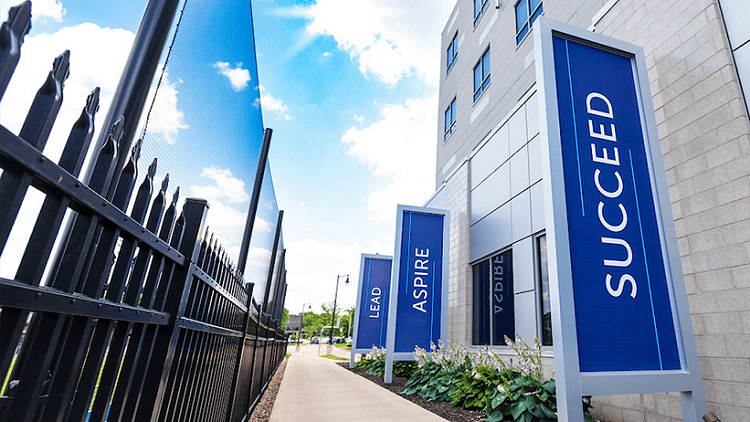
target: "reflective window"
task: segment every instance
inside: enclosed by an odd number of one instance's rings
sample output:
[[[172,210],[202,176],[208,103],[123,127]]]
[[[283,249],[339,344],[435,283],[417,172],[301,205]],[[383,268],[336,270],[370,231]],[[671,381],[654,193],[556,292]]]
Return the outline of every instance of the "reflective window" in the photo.
[[[540,300],[541,322],[541,341],[543,346],[551,346],[553,343],[550,300],[549,279],[547,252],[546,235],[542,235],[537,238],[538,265],[539,265],[538,271],[540,283]]]
[[[474,0],[474,25],[475,27],[486,9],[488,2],[488,0]]]
[[[474,99],[475,103],[477,100],[489,85],[491,80],[490,69],[490,49],[488,48],[484,53],[474,68]]]
[[[516,41],[518,45],[526,36],[537,17],[543,13],[543,9],[542,0],[520,0],[515,7],[516,29]]]
[[[472,343],[476,345],[505,345],[505,335],[514,339],[515,333],[512,258],[512,250],[507,250],[477,264],[472,267],[473,279]]]
[[[445,111],[445,116],[444,141],[446,141],[455,130],[456,118],[456,99],[454,98],[449,107]]]
[[[446,74],[450,73],[457,56],[457,32],[453,38],[447,49],[447,69]]]

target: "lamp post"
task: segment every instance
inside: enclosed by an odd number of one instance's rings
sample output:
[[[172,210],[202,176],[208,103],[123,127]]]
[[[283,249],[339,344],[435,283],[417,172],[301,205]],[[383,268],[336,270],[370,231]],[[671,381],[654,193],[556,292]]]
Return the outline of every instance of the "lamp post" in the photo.
[[[300,315],[300,323],[298,331],[297,344],[295,350],[295,351],[299,351],[300,346],[301,342],[301,331],[303,326],[304,314],[305,305],[308,305],[308,309],[311,309],[311,303],[307,304],[303,303],[302,307],[302,311]]]
[[[336,313],[337,295],[339,283],[339,279],[342,277],[346,277],[345,284],[348,285],[349,283],[349,275],[337,275],[337,278],[335,294],[333,310],[331,325],[331,329],[329,339],[329,344],[333,345],[333,330],[335,319]]]

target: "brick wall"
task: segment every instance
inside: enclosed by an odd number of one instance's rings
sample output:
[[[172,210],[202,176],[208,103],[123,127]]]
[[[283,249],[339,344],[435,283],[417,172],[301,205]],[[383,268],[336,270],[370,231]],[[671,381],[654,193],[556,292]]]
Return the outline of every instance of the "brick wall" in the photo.
[[[445,207],[450,210],[451,225],[450,231],[449,290],[449,317],[448,338],[455,342],[466,344],[471,344],[471,279],[470,268],[468,264],[469,254],[469,169],[469,163],[465,160],[446,181]]]
[[[717,3],[713,0],[619,0],[595,27],[597,32],[639,45],[644,48],[664,160],[703,379],[709,408],[724,422],[747,422],[750,418],[750,179],[750,127]],[[643,422],[674,422],[682,420],[679,393],[596,397],[596,415],[612,421]]]

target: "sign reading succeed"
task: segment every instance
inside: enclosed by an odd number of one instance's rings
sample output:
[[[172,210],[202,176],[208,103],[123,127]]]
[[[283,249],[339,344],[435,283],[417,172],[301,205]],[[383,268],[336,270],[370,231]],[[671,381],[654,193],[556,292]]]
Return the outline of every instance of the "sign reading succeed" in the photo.
[[[363,254],[361,261],[358,294],[354,332],[354,346],[351,352],[355,353],[355,349],[360,350],[364,353],[369,352],[373,347],[382,348],[386,347],[386,333],[392,264],[392,257],[388,256],[370,255]]]
[[[553,35],[554,71],[556,81],[569,242],[580,368],[581,372],[654,370],[680,370],[680,362],[655,203],[634,75],[633,61],[629,58]]]
[[[393,359],[400,360],[412,359],[415,346],[430,350],[430,342],[437,344],[439,339],[445,339],[447,332],[447,286],[448,230],[449,223],[448,211],[421,207],[411,207],[398,205],[396,240],[393,269],[391,281],[390,304],[386,358],[386,382],[390,382],[390,378]]]

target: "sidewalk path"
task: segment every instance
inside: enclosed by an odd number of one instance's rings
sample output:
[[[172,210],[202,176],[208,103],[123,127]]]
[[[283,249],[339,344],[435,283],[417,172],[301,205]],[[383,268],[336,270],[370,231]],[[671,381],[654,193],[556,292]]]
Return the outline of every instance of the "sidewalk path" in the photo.
[[[294,346],[290,346],[288,350],[291,355],[287,364],[279,391],[270,418],[270,422],[334,420],[344,422],[382,422],[398,420],[412,422],[438,422],[446,420],[371,382],[337,365],[335,361],[317,356],[318,345],[300,346],[300,352],[295,352]],[[349,358],[349,351],[335,348],[333,354]],[[321,355],[325,354],[325,344],[321,348]]]

